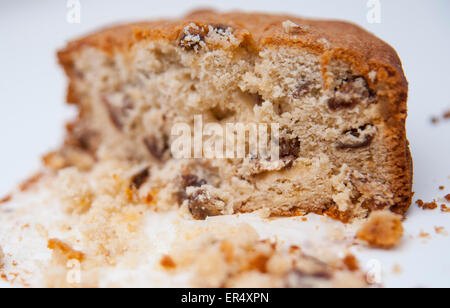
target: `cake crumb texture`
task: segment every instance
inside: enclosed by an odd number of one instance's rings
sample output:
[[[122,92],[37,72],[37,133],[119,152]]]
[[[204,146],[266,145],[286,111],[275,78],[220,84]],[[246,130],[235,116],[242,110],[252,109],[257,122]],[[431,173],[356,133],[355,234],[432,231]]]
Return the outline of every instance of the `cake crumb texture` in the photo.
[[[373,211],[388,209],[403,215],[411,204],[412,164],[405,128],[408,85],[396,52],[387,44],[355,25],[346,22],[312,20],[289,16],[232,12],[197,11],[179,19],[137,23],[108,28],[70,43],[57,55],[69,78],[67,102],[77,105],[79,117],[67,125],[67,137],[62,148],[44,157],[45,164],[53,171],[73,167],[86,172],[101,161],[123,160],[136,167],[152,169],[134,177],[133,196],[151,186],[158,186],[158,194],[166,196],[168,205],[187,208],[194,219],[203,220],[207,217],[251,212],[263,210],[273,217],[312,213],[323,213],[346,222],[366,217]],[[279,161],[271,162],[260,153],[246,153],[245,157],[224,159],[204,157],[196,159],[179,158],[171,151],[176,137],[171,132],[175,124],[184,123],[194,131],[194,117],[202,115],[203,121],[225,130],[227,123],[276,123],[280,125],[279,148]],[[216,136],[204,136],[204,144],[212,144]],[[245,140],[245,150],[252,146],[251,141]]]
[[[371,246],[379,248],[390,249],[396,246],[400,243],[404,230],[402,224],[402,216],[384,211],[372,213],[368,220],[357,233],[357,238],[366,242]]]

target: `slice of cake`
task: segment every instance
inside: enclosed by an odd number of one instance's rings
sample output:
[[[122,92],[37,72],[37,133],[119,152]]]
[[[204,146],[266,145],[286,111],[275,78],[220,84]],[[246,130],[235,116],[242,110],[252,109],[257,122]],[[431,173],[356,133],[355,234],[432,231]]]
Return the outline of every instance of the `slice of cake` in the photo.
[[[220,215],[258,211],[270,216],[282,216],[309,213],[325,213],[343,221],[366,216],[372,211],[388,209],[404,215],[411,203],[412,167],[405,126],[408,87],[398,55],[390,46],[358,27],[345,22],[308,20],[289,16],[235,13],[220,14],[212,11],[198,11],[178,20],[167,20],[130,24],[107,29],[70,43],[57,55],[69,78],[68,102],[78,106],[79,118],[68,125],[68,134],[64,147],[44,158],[46,164],[56,170],[74,165],[84,171],[103,161],[123,161],[130,165],[129,197],[152,200],[158,195],[154,207],[161,210],[182,206],[197,219]]]

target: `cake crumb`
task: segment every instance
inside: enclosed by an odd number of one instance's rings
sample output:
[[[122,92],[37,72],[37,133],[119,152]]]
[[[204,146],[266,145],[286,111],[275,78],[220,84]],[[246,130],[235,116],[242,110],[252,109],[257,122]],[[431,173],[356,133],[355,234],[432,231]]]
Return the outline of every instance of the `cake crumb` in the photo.
[[[0,204],[9,202],[10,200],[11,202],[12,196],[10,195],[8,195],[0,199]]]
[[[438,205],[435,200],[434,201],[426,203],[424,203],[422,207],[424,211],[425,210],[434,210],[438,208]]]
[[[83,262],[85,258],[85,256],[82,252],[75,250],[69,245],[58,239],[51,239],[48,241],[47,248],[50,248],[49,249],[59,253],[64,256],[69,260],[73,260],[74,259],[80,261],[78,262]]]
[[[347,269],[353,272],[359,270],[359,262],[355,256],[351,254],[348,254],[343,260],[343,262]]]
[[[450,110],[446,111],[442,114],[442,117],[434,116],[431,117],[431,122],[434,124],[436,124],[440,122],[441,118],[443,119],[441,120],[446,120],[450,119]]]
[[[445,190],[445,187],[444,186],[440,186],[439,189],[440,190]]]
[[[429,238],[430,236],[430,234],[425,232],[426,231],[422,230],[421,231],[419,235],[420,238]]]
[[[282,23],[283,30],[284,29],[287,34],[297,34],[301,32],[304,32],[309,27],[299,25],[289,20],[287,20]]]
[[[420,199],[416,201],[416,205],[417,204],[419,208],[422,208],[424,204],[424,201]]]
[[[449,201],[450,203],[450,194],[448,194],[444,197],[448,203]]]
[[[172,258],[168,255],[164,255],[161,260],[160,263],[160,265],[166,269],[172,269],[176,268],[176,265]]]
[[[389,211],[380,211],[372,213],[367,221],[357,233],[357,238],[366,242],[373,247],[386,249],[390,249],[399,244],[404,232],[402,224],[402,216],[393,213]]]
[[[448,234],[445,229],[445,227],[436,226],[434,227],[436,234],[447,236]]]
[[[393,270],[392,269],[393,274],[399,275],[400,274],[403,272],[402,268],[399,264],[395,264],[397,265],[394,265]]]
[[[450,207],[449,209],[446,205],[442,204],[441,207],[441,212],[448,213],[450,213]]]

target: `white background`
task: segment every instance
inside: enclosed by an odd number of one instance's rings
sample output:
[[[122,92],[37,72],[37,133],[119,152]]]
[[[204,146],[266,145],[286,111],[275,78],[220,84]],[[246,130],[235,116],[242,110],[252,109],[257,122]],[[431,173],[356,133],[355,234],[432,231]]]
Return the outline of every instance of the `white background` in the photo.
[[[442,122],[438,125],[431,125],[430,118],[450,109],[450,6],[449,0],[381,0],[381,24],[368,24],[366,17],[368,11],[367,0],[273,0],[182,1],[168,0],[160,1],[138,0],[81,0],[81,24],[70,24],[66,21],[67,9],[65,0],[13,1],[0,0],[0,195],[5,194],[20,181],[39,168],[41,155],[58,146],[62,140],[64,123],[76,113],[64,103],[66,80],[56,61],[55,52],[69,40],[106,25],[114,23],[161,17],[178,16],[197,7],[212,7],[224,10],[237,9],[255,11],[279,12],[312,17],[323,17],[353,21],[374,33],[393,46],[402,59],[406,75],[410,83],[409,112],[407,127],[414,161],[416,197],[428,201],[445,195],[437,189],[441,185],[447,186],[445,193],[450,193],[450,121]],[[425,246],[408,245],[398,250],[397,256],[385,262],[402,262],[411,268],[416,267],[414,276],[406,274],[391,281],[391,285],[413,286],[450,285],[450,242],[448,238],[434,235]],[[406,224],[408,234],[415,237],[421,229],[433,234],[433,226],[445,226],[450,233],[450,215],[437,212],[424,212],[413,206]],[[383,253],[379,251],[379,258],[383,258]]]

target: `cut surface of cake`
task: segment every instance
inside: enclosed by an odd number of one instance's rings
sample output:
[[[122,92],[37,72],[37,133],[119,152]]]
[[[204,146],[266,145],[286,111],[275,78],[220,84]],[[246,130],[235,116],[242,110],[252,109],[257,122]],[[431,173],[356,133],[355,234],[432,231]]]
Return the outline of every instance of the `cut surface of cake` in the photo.
[[[57,55],[69,78],[68,101],[78,107],[79,117],[67,126],[68,134],[64,146],[44,158],[46,165],[56,170],[72,167],[87,172],[100,162],[121,161],[129,165],[129,198],[153,201],[155,210],[162,211],[181,207],[198,219],[214,216],[259,211],[267,216],[290,216],[314,212],[327,214],[343,221],[366,217],[372,211],[389,209],[403,215],[411,204],[412,164],[405,129],[408,87],[398,55],[390,46],[357,26],[345,22],[312,20],[276,15],[198,11],[180,19],[138,23],[109,28],[70,43]],[[271,160],[262,154],[249,151],[255,144],[245,138],[252,131],[244,132],[244,155],[227,157],[208,157],[204,146],[196,156],[179,158],[173,150],[177,137],[172,129],[182,122],[195,133],[198,129],[196,121],[200,115],[203,124],[228,133],[227,124],[259,125],[266,124],[271,128],[269,142],[278,144],[278,160]],[[207,134],[200,128],[203,144],[216,144],[217,134]],[[238,131],[231,131],[221,141],[239,137]]]

